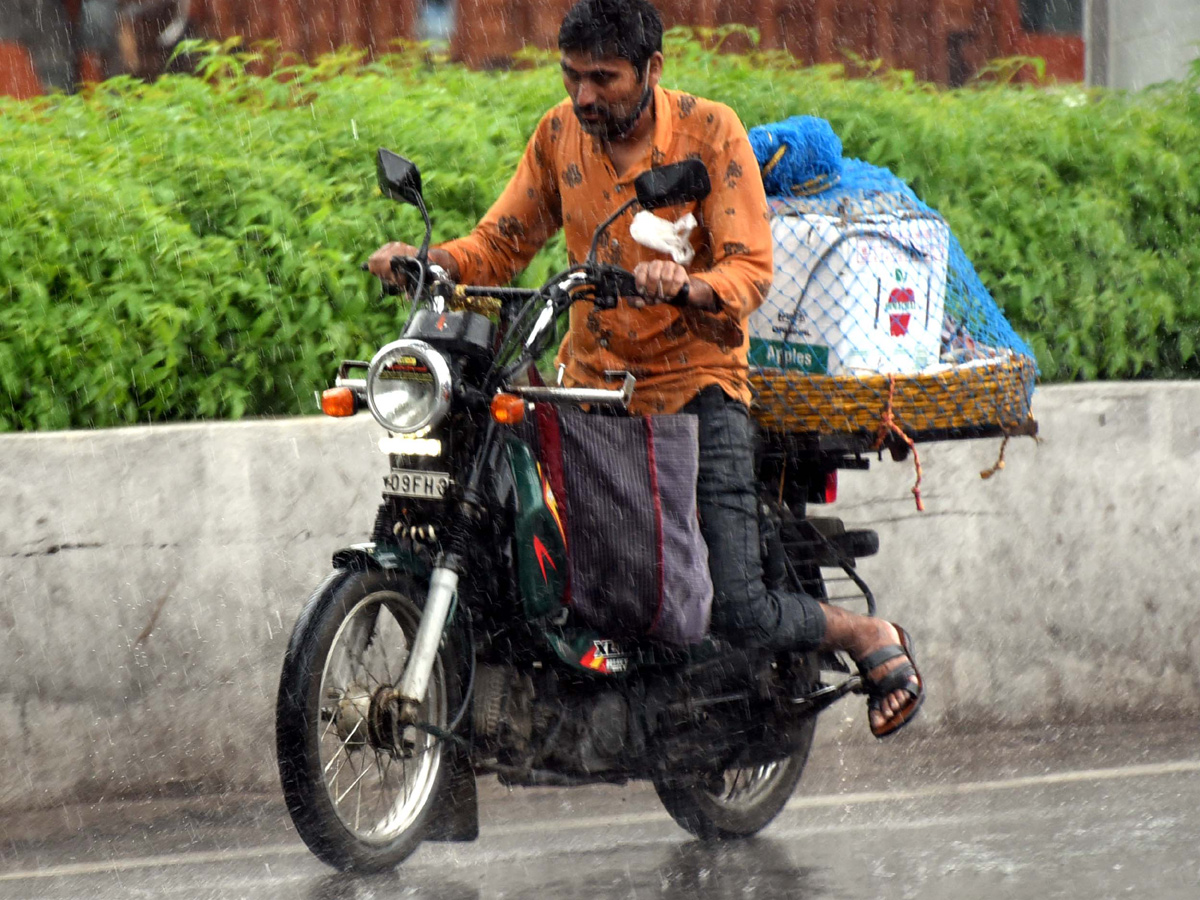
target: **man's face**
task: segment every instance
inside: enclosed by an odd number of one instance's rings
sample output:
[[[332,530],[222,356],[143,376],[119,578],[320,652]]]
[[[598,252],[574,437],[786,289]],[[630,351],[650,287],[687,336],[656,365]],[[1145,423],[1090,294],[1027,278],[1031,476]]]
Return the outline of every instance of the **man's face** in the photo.
[[[584,131],[595,136],[605,138],[615,137],[621,125],[637,112],[647,87],[653,88],[657,83],[661,67],[661,57],[658,53],[650,60],[648,83],[645,72],[638,72],[628,60],[616,57],[594,57],[587,53],[563,52],[560,62],[564,86],[573,103],[575,113]]]

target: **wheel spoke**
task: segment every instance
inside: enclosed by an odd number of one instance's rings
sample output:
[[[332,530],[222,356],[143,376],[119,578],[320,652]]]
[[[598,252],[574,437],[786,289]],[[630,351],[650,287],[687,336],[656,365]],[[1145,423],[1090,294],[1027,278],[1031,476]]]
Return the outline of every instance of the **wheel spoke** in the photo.
[[[321,740],[328,736],[329,732],[333,729],[336,723],[337,710],[336,707],[329,712],[329,721],[320,737]]]
[[[375,767],[379,777],[379,782],[380,788],[377,792],[371,807],[371,812],[378,822],[380,804],[388,795],[390,791],[387,776],[387,765],[383,754],[375,749]]]
[[[762,794],[771,788],[775,774],[780,770],[778,763],[773,763],[752,768],[740,767],[727,769],[724,773],[724,789],[720,794],[710,793],[711,797],[719,803],[732,807],[742,806],[755,803]]]
[[[361,784],[360,783],[356,796],[355,823],[355,832],[360,829],[361,808],[362,794]],[[364,770],[364,775],[366,774]]]
[[[334,791],[336,791],[336,784],[338,776],[342,770],[350,760],[349,753],[343,761],[334,771],[332,775],[326,780],[331,783]],[[353,766],[351,766],[351,771],[354,771]]]
[[[343,799],[355,788],[368,773],[369,769],[364,769],[363,771],[342,794],[337,797],[335,802],[340,804]]]
[[[363,724],[361,719],[341,743],[330,760],[324,768],[324,771],[327,772],[329,768],[337,758],[345,749],[354,735]],[[349,751],[345,751],[348,758],[349,756]]]

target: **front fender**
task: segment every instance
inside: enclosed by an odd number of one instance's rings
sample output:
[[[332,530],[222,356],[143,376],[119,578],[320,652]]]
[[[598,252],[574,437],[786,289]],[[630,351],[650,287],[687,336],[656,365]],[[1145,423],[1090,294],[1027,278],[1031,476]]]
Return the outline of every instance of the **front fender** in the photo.
[[[391,545],[368,542],[353,545],[340,549],[333,554],[332,563],[334,569],[344,569],[350,571],[389,570],[399,570],[427,580],[433,570],[428,560],[410,551]]]

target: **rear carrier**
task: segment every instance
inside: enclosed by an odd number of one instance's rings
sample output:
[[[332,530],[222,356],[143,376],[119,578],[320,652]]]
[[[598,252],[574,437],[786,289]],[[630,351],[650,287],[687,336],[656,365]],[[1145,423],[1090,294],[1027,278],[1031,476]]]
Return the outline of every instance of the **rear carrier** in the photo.
[[[1038,369],[1031,349],[1008,324],[942,217],[890,171],[841,156],[841,144],[826,121],[809,117],[798,117],[749,131],[763,173],[772,215],[775,273],[767,298],[749,320],[753,413],[761,428],[814,452],[860,452],[888,448],[901,459],[919,442],[1037,433],[1030,402]]]

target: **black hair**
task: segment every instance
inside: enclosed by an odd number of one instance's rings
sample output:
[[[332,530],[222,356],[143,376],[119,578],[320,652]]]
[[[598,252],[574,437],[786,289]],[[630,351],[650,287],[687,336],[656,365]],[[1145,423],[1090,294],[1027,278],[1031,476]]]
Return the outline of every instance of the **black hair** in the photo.
[[[656,52],[661,52],[663,28],[660,13],[646,0],[579,0],[567,13],[562,22],[558,37],[559,50],[586,53],[595,57],[615,57],[628,60],[639,74],[643,73],[650,58]]]

